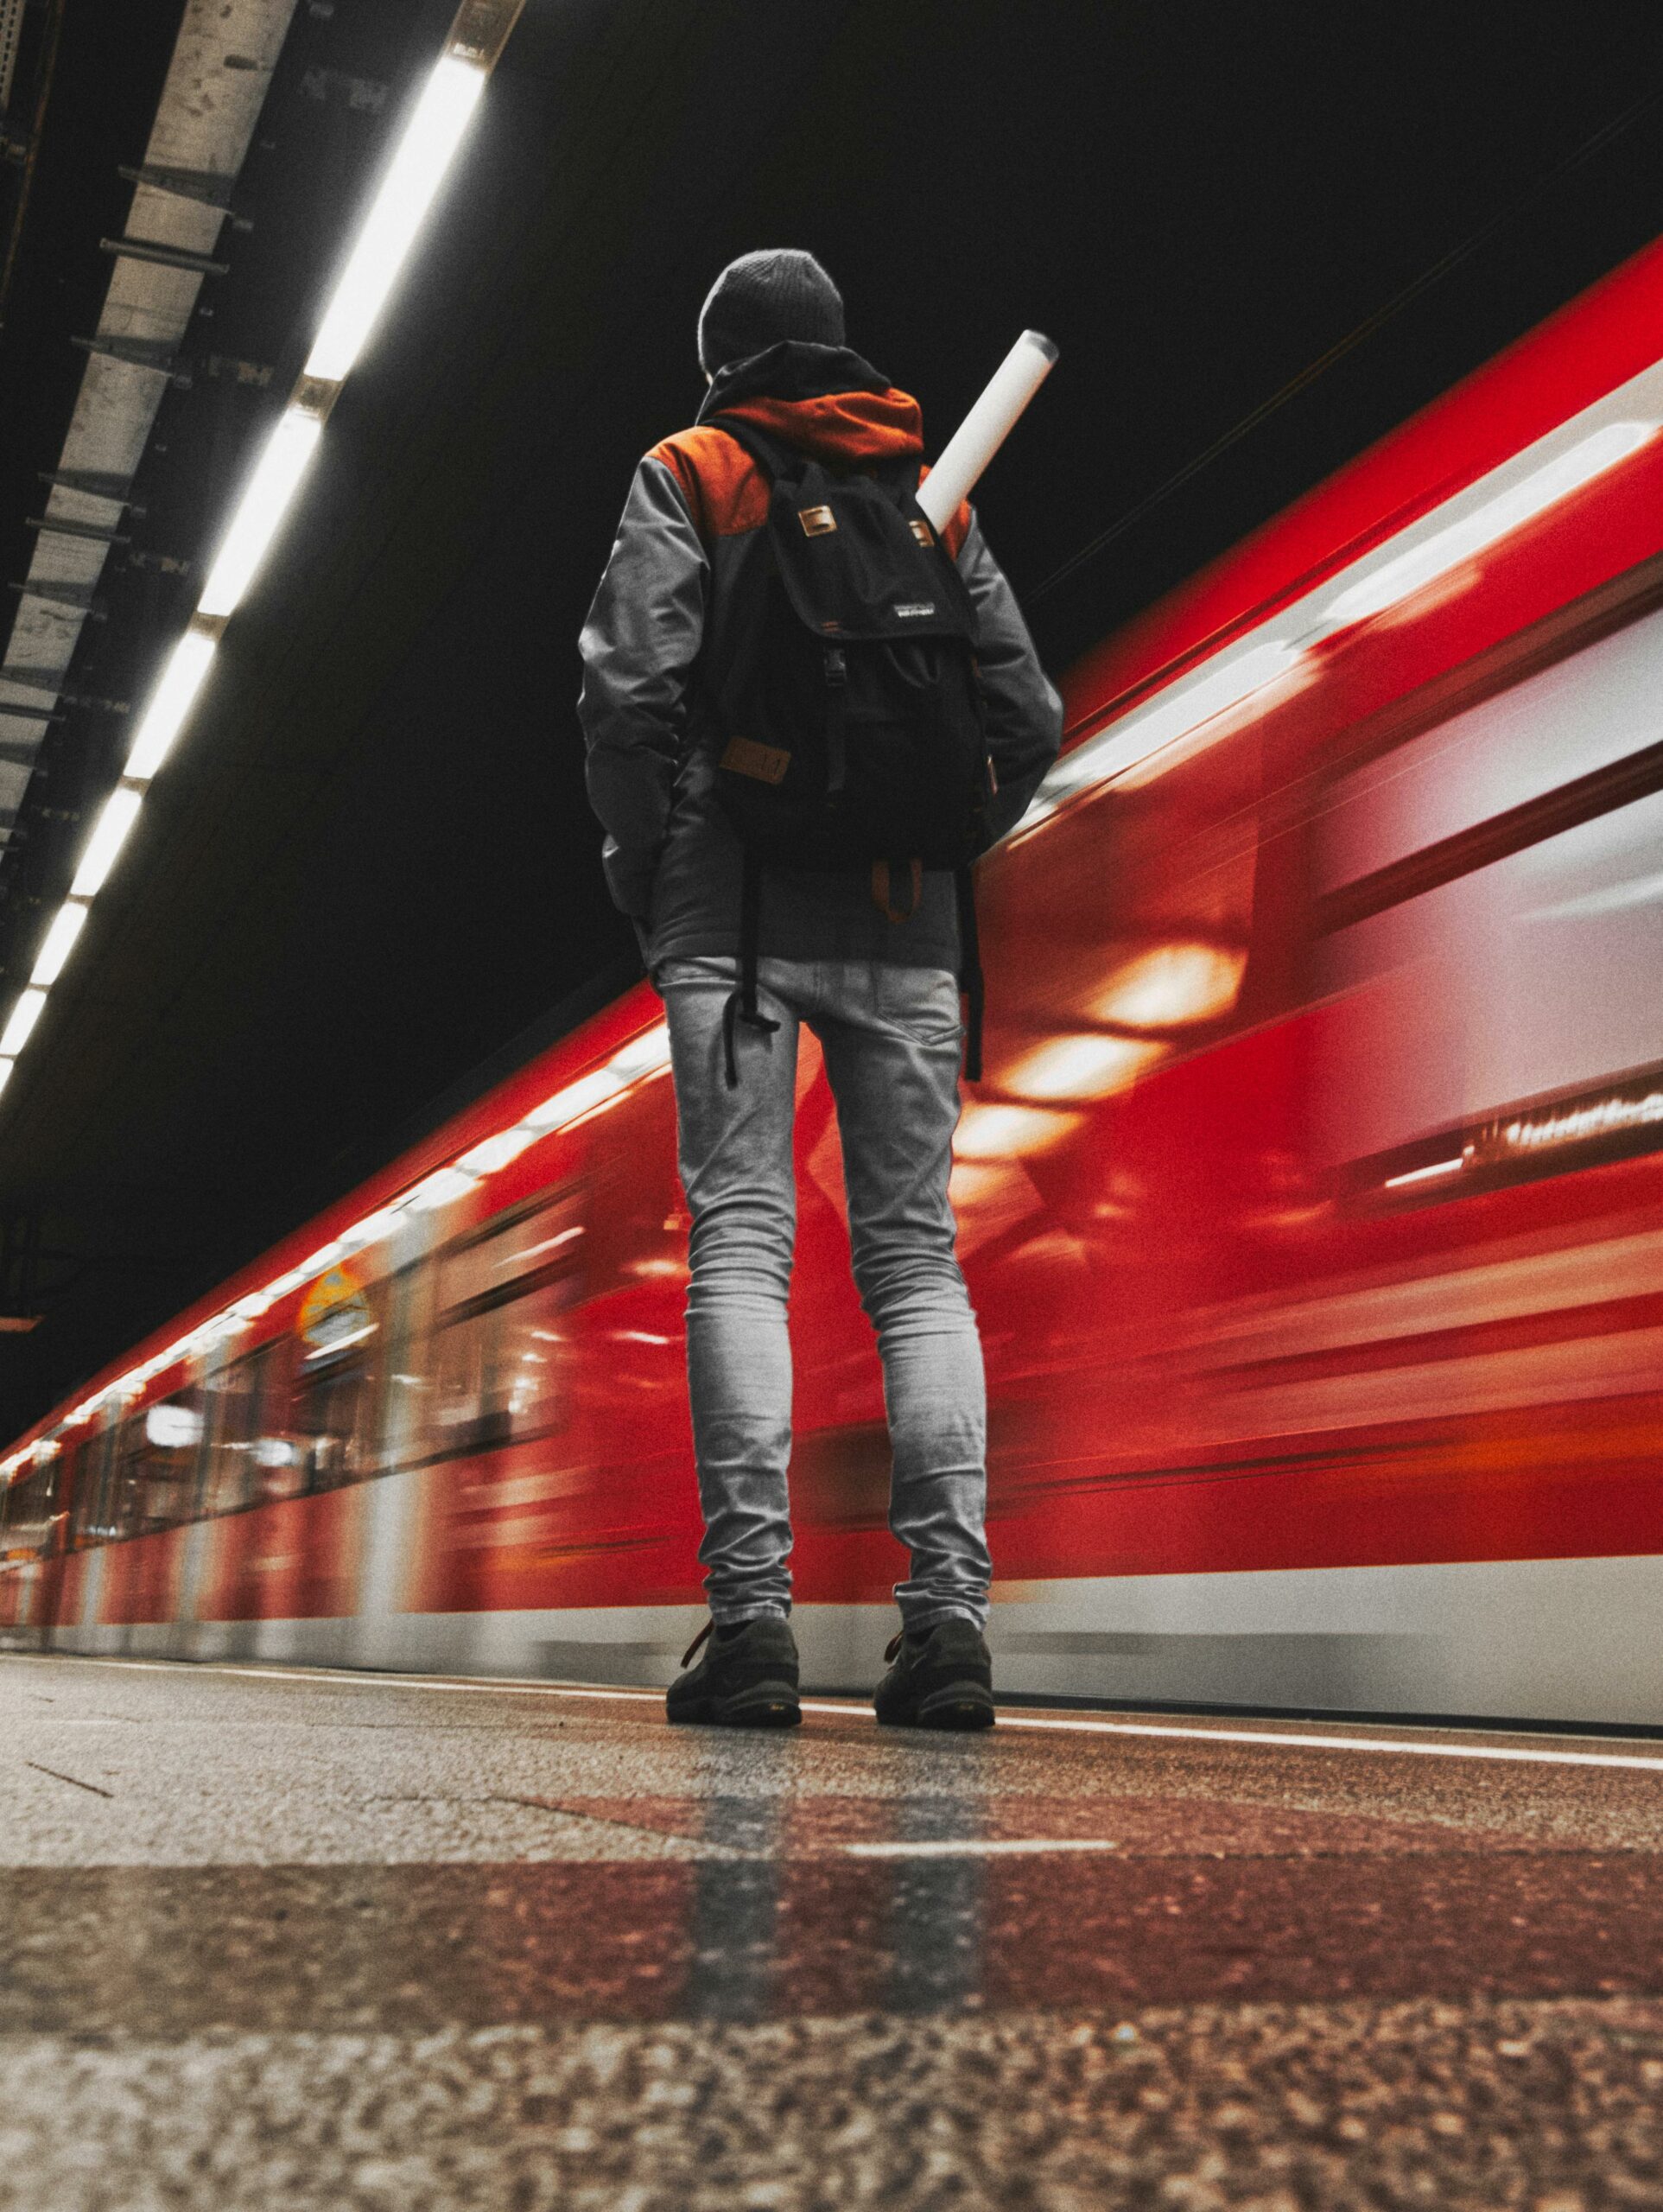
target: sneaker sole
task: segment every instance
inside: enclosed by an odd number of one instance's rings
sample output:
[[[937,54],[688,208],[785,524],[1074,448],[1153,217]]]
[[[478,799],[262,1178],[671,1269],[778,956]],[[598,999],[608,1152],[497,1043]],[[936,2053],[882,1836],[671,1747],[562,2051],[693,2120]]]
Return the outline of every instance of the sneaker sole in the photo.
[[[784,1686],[761,1685],[723,1700],[704,1701],[693,1709],[667,1710],[667,1719],[671,1725],[692,1725],[760,1729],[790,1728],[801,1725],[802,1714],[797,1695]]]
[[[930,1694],[915,1710],[896,1713],[876,1712],[880,1726],[914,1727],[941,1732],[973,1732],[993,1727],[996,1711],[990,1694],[979,1685],[950,1685]]]

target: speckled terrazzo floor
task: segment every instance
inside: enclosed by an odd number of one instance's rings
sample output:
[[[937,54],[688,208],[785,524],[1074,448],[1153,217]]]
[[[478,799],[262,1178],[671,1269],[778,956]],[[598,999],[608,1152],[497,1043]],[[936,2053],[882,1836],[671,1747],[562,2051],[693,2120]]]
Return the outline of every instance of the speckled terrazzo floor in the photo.
[[[881,1736],[856,1707],[825,1706],[789,1738],[667,1730],[651,1699],[13,1656],[0,1663],[0,2207],[67,2212],[366,2207],[739,2212],[840,2207],[1141,2208],[1473,2207],[1568,2212],[1663,2202],[1663,1745],[1256,1724],[1137,1735],[1014,1715],[988,1739]]]

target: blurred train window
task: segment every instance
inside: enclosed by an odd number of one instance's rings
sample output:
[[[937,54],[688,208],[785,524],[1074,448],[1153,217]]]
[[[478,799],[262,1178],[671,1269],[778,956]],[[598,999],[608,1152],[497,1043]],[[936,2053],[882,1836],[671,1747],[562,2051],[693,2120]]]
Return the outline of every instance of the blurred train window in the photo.
[[[577,1194],[568,1192],[458,1241],[438,1256],[424,1449],[427,1457],[446,1457],[482,1451],[548,1432],[560,1422],[562,1314],[578,1297],[582,1230]]]
[[[81,1549],[114,1536],[111,1492],[115,1426],[108,1425],[85,1438],[77,1449],[73,1497],[73,1519],[70,1540],[72,1548]]]
[[[292,1428],[301,1472],[301,1486],[311,1491],[331,1490],[360,1480],[377,1471],[374,1449],[385,1335],[386,1285],[365,1285],[338,1269],[337,1295],[310,1311],[304,1306],[297,1344],[292,1406]]]
[[[188,1384],[174,1392],[167,1400],[134,1408],[123,1421],[117,1440],[114,1522],[116,1533],[125,1538],[172,1528],[194,1516],[203,1419],[203,1394],[199,1387]]]
[[[221,1515],[295,1492],[301,1485],[300,1455],[293,1440],[282,1431],[281,1381],[284,1345],[273,1341],[217,1372],[209,1383],[209,1463],[203,1510],[208,1515]]]
[[[1317,1093],[1320,1146],[1332,1162],[1387,1159],[1447,1133],[1441,1156],[1404,1164],[1399,1185],[1423,1173],[1453,1195],[1477,1173],[1502,1174],[1511,1147],[1522,1173],[1577,1162],[1581,1138],[1622,1135],[1629,1149],[1663,1144],[1663,1110],[1647,1108],[1663,1058],[1663,768],[1655,701],[1663,695],[1663,613],[1655,613],[1575,653],[1340,781],[1318,828],[1317,982],[1331,1004]]]
[[[1331,794],[1317,855],[1316,889],[1321,898],[1374,878],[1387,898],[1397,888],[1388,874],[1435,848],[1448,849],[1457,867],[1464,855],[1453,840],[1473,838],[1475,857],[1497,857],[1475,832],[1584,778],[1610,772],[1656,746],[1660,734],[1656,703],[1663,685],[1663,609],[1648,614],[1492,696],[1347,776]],[[1586,812],[1603,811],[1597,786],[1589,795]]]
[[[64,1457],[60,1452],[46,1462],[31,1466],[26,1473],[12,1483],[4,1494],[4,1518],[0,1529],[0,1559],[16,1560],[48,1557],[61,1548],[62,1529],[57,1510],[65,1465]]]

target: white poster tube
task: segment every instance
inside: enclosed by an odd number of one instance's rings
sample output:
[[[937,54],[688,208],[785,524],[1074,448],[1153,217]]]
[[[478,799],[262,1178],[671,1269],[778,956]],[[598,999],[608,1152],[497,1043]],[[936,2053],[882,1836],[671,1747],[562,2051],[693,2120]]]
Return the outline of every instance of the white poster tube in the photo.
[[[1029,329],[1019,338],[943,452],[917,494],[917,504],[938,533],[967,497],[1057,360],[1059,350],[1052,340]]]

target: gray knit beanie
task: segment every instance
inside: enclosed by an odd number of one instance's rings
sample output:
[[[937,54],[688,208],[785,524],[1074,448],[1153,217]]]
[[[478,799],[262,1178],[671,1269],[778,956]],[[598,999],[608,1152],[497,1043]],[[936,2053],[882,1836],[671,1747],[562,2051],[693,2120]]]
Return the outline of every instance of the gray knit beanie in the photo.
[[[796,248],[754,251],[734,260],[720,274],[703,303],[698,323],[698,351],[701,368],[709,376],[732,362],[747,359],[781,340],[794,340],[840,347],[846,342],[842,298],[831,277],[811,253]]]

